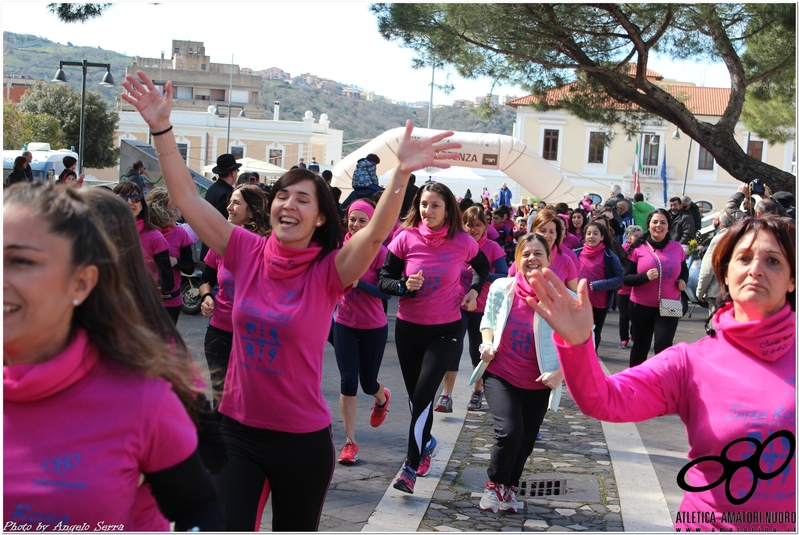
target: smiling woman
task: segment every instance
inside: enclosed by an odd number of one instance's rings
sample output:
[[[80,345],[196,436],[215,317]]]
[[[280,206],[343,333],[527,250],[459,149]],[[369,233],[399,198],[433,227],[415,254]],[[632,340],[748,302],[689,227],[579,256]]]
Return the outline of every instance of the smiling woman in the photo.
[[[166,82],[163,94],[142,71],[137,72],[138,78],[127,76],[121,98],[136,107],[155,135],[154,143],[169,195],[202,241],[221,257],[236,282],[232,312],[233,340],[226,384],[219,411],[223,416],[221,428],[230,450],[230,462],[215,478],[225,502],[228,530],[247,531],[258,528],[263,508],[270,493],[274,491],[272,528],[276,531],[316,531],[334,466],[330,413],[321,391],[322,361],[334,307],[347,289],[365,273],[397,219],[410,173],[426,166],[446,167],[457,155],[446,151],[459,148],[460,144],[444,140],[454,133],[446,131],[426,140],[412,140],[413,125],[409,120],[397,151],[398,164],[370,223],[341,246],[342,231],[330,187],[314,172],[299,168],[286,173],[271,187],[268,205],[272,227],[269,237],[258,236],[230,223],[198,194],[184,161],[178,152],[170,121],[173,98],[172,82]],[[296,499],[297,482],[302,481],[303,499]]]

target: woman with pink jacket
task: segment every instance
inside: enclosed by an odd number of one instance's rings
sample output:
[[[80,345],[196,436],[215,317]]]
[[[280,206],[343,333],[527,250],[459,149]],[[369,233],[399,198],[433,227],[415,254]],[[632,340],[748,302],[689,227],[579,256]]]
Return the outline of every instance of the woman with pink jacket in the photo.
[[[572,298],[561,281],[552,272],[535,273],[532,284],[538,298],[527,301],[551,325],[567,387],[580,409],[588,416],[611,422],[636,422],[667,414],[678,414],[685,425],[689,444],[688,462],[678,474],[677,481],[685,493],[674,527],[686,530],[796,531],[795,411],[796,407],[795,226],[780,220],[747,218],[732,226],[713,252],[712,262],[720,287],[719,308],[707,330],[708,336],[692,344],[681,343],[666,349],[642,364],[610,376],[604,375],[591,342],[592,313],[586,280],[580,282],[577,299]]]

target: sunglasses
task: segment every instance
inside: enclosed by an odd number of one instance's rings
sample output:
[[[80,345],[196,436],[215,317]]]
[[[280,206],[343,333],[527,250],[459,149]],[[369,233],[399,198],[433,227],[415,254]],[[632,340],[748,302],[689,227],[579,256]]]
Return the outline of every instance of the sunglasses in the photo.
[[[143,196],[140,194],[125,195],[119,194],[118,197],[125,201],[130,201],[134,203],[140,203],[142,200]]]

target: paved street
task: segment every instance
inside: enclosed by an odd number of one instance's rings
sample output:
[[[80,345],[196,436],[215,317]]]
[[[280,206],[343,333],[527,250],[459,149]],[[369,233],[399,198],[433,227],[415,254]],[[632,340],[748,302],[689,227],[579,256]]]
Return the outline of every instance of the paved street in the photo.
[[[686,462],[687,443],[683,426],[677,417],[665,417],[637,424],[605,424],[583,416],[565,390],[560,410],[547,416],[541,430],[544,439],[539,441],[523,477],[525,509],[521,514],[487,513],[476,508],[486,480],[485,472],[493,439],[492,420],[489,411],[466,412],[470,388],[467,384],[471,366],[467,355],[463,355],[454,397],[453,414],[435,413],[433,433],[442,445],[428,477],[417,479],[416,492],[411,497],[390,487],[405,458],[409,420],[406,395],[394,347],[393,328],[397,302],[389,302],[389,336],[380,377],[393,394],[387,421],[376,430],[367,424],[373,397],[359,394],[356,439],[361,453],[357,466],[337,466],[323,512],[320,531],[370,531],[670,531],[683,493],[676,485],[676,474]],[[333,437],[338,452],[345,441],[338,405],[339,376],[332,347],[327,345],[322,388],[333,415]],[[630,351],[617,349],[617,313],[609,313],[599,354],[610,373],[625,369]],[[181,316],[178,326],[198,363],[204,367],[203,339],[207,321],[201,316]],[[706,310],[697,307],[692,319],[682,319],[675,341],[693,341],[702,336]],[[260,529],[269,531],[272,521],[268,505]]]

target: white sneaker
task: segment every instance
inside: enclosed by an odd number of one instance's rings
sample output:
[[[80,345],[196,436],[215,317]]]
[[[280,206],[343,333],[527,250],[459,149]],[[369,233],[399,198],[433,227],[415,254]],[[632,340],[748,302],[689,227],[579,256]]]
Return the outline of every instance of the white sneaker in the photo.
[[[499,505],[500,510],[512,513],[516,513],[522,510],[522,504],[516,500],[516,496],[517,488],[509,485],[504,487],[504,490],[501,503]]]
[[[481,510],[490,511],[497,513],[500,509],[504,493],[504,486],[493,482],[492,480],[486,483],[484,494],[480,501],[479,506]]]

